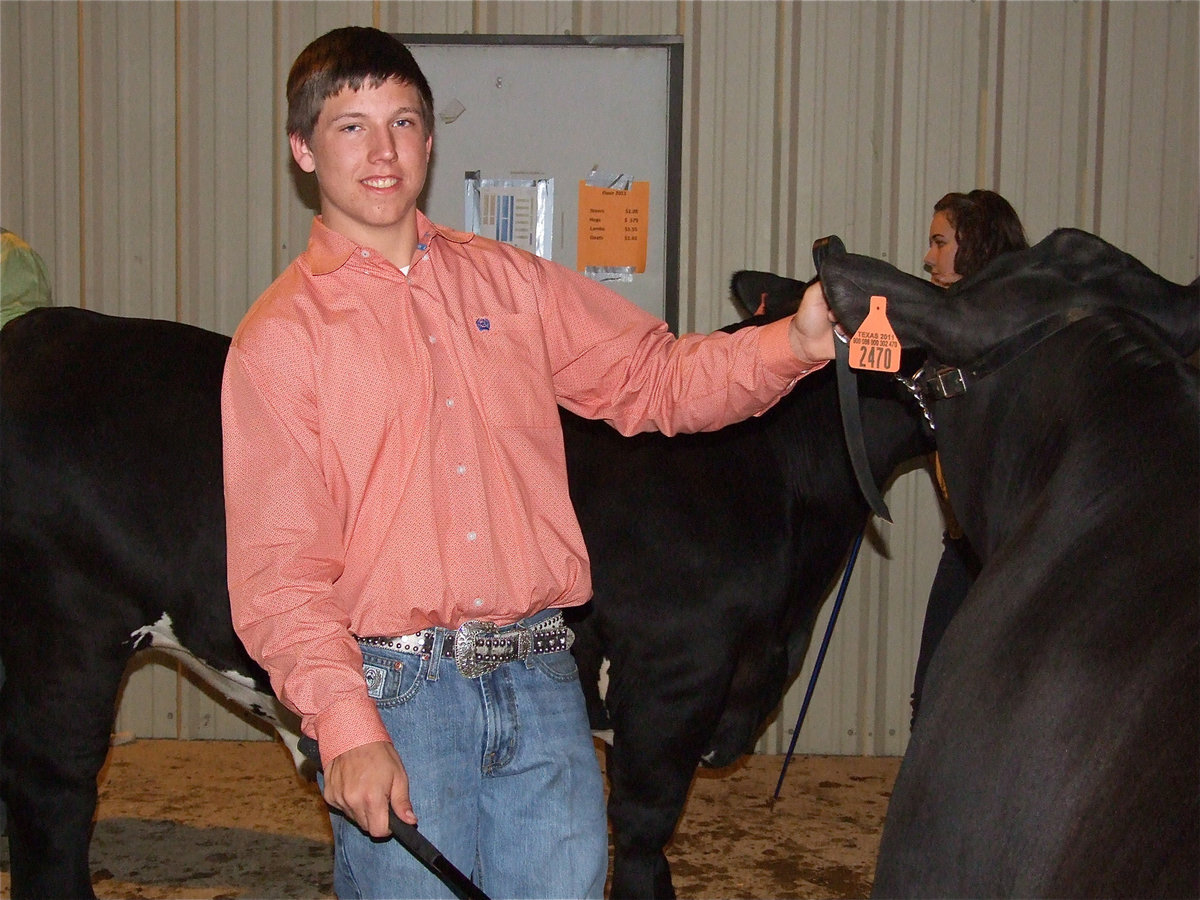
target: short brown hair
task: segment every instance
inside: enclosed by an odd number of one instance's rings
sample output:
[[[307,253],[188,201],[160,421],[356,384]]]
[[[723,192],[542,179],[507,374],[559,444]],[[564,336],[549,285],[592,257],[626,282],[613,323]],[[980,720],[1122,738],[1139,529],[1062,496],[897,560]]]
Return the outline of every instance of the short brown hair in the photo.
[[[288,76],[286,90],[288,113],[286,128],[288,135],[296,135],[310,141],[324,101],[348,87],[358,91],[364,84],[373,88],[391,79],[414,86],[421,97],[421,120],[428,135],[433,131],[433,97],[428,82],[408,48],[394,36],[373,28],[352,26],[333,30],[311,42],[297,57]]]
[[[1007,200],[993,191],[978,189],[965,193],[951,192],[942,197],[934,206],[934,212],[944,212],[955,232],[957,247],[954,262],[954,272],[965,278],[973,275],[1000,254],[1028,248],[1028,242],[1018,215]]]

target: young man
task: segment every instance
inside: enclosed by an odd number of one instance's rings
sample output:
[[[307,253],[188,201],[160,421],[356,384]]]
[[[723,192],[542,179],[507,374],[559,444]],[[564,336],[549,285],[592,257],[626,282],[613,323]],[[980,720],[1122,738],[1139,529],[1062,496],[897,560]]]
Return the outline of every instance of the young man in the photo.
[[[321,204],[307,248],[251,308],[232,341],[222,394],[230,593],[235,626],[250,652],[265,666],[280,697],[300,714],[304,731],[319,741],[336,845],[335,888],[340,896],[445,896],[448,891],[387,835],[389,806],[424,834],[493,897],[601,897],[608,865],[602,784],[566,629],[558,610],[586,602],[591,593],[587,553],[569,500],[557,403],[631,433],[655,428],[668,432],[714,429],[767,409],[801,377],[834,356],[830,317],[819,289],[810,289],[796,319],[738,333],[674,338],[664,324],[587,278],[511,247],[433,225],[416,207],[432,148],[432,98],[426,80],[404,45],[375,29],[342,28],[317,39],[299,55],[288,78],[288,134],[295,161],[317,178]]]

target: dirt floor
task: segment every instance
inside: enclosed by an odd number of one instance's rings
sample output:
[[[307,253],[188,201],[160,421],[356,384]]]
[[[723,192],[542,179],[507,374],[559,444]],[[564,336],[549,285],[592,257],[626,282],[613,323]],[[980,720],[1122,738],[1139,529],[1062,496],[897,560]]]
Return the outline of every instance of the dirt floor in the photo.
[[[330,825],[315,786],[296,775],[287,752],[279,743],[141,740],[114,748],[101,782],[100,801],[91,852],[94,888],[100,898],[332,898]],[[771,803],[784,757],[752,756],[730,769],[699,773],[668,854],[679,898],[862,898],[869,893],[882,820],[899,763],[899,758],[795,757],[789,765],[779,802]],[[9,897],[7,841],[0,843],[0,897]]]

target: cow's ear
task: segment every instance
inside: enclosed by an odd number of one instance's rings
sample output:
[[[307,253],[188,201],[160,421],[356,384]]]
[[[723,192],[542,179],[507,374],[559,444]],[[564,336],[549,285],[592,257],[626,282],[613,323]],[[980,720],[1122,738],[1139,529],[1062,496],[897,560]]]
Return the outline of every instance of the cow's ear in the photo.
[[[754,289],[752,282],[755,276],[763,274],[744,270],[739,270],[733,274],[730,284],[730,293],[740,316],[746,318],[758,314],[757,309],[758,303],[753,295]]]
[[[763,314],[770,322],[793,314],[799,306],[806,284],[797,280],[767,272],[748,270],[735,272],[731,280],[731,292],[740,311],[744,317]]]

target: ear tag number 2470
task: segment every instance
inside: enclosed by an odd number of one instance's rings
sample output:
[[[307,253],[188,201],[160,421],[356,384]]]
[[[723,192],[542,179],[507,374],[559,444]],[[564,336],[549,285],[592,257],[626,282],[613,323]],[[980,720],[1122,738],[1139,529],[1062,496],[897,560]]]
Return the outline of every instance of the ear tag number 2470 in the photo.
[[[851,367],[863,370],[893,373],[899,371],[901,346],[888,319],[886,311],[887,299],[882,296],[871,296],[869,313],[849,343],[849,363]]]

